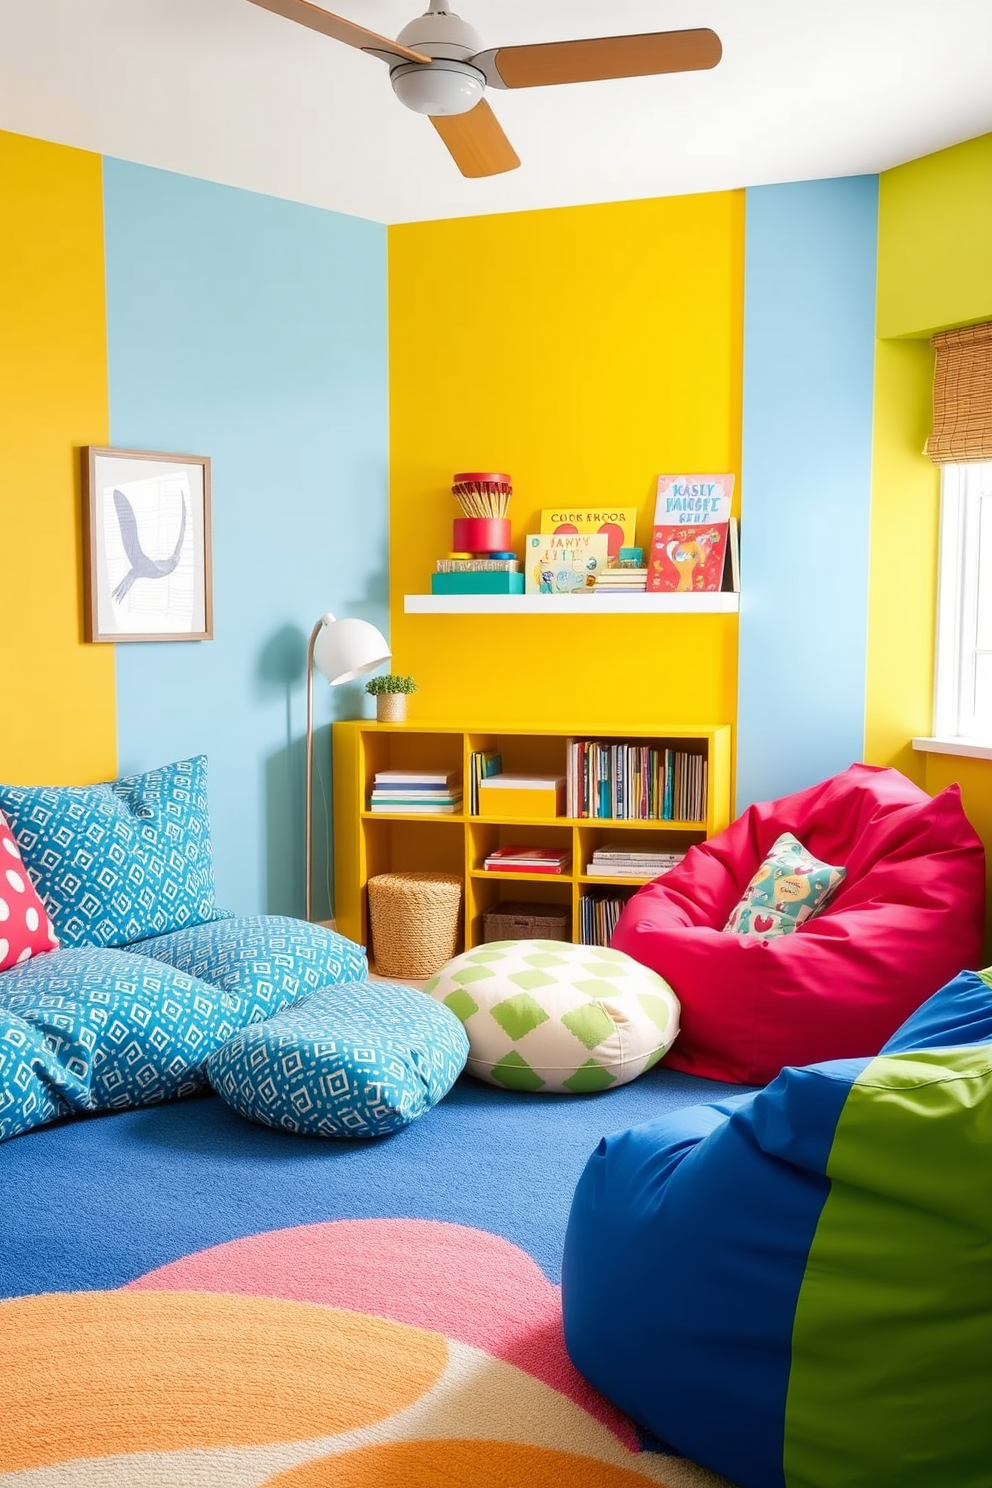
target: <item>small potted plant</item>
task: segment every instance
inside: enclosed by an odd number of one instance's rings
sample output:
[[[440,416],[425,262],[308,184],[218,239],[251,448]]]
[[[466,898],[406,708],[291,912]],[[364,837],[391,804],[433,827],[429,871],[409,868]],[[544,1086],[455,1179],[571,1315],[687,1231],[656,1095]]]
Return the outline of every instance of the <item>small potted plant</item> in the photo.
[[[406,697],[417,690],[417,684],[411,676],[398,675],[390,673],[373,677],[366,684],[365,691],[376,698],[376,717],[378,722],[403,722],[406,716]]]

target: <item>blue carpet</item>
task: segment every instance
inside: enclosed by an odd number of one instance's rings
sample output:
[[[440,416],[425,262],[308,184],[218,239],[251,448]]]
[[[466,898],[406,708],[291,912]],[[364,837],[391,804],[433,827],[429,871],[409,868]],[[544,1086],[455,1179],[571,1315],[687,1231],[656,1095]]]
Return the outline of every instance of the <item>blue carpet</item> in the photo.
[[[603,1135],[646,1121],[677,1107],[720,1099],[737,1088],[658,1068],[630,1084],[602,1095],[578,1097],[508,1093],[463,1077],[434,1112],[395,1135],[372,1141],[336,1142],[284,1134],[244,1122],[215,1096],[68,1122],[22,1136],[0,1146],[0,1186],[5,1200],[0,1221],[0,1295],[8,1297],[46,1291],[115,1288],[159,1265],[212,1245],[264,1231],[335,1219],[400,1217],[450,1221],[500,1234],[533,1256],[551,1282],[559,1282],[562,1244],[573,1191],[585,1163]]]

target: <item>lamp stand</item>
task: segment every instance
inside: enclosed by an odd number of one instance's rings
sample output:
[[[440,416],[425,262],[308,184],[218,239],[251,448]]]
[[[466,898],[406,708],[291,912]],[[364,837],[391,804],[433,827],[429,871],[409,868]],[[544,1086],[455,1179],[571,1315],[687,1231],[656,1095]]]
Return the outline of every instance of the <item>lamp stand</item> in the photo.
[[[314,625],[309,641],[306,666],[306,767],[305,874],[305,912],[308,923],[312,918],[312,888],[313,852],[312,831],[313,753],[313,681],[315,667],[331,686],[350,682],[391,660],[389,646],[379,631],[367,621],[355,618],[338,619],[328,611]]]
[[[313,680],[315,647],[317,638],[325,624],[325,617],[321,617],[314,626],[310,636],[307,655],[306,678],[307,692],[306,731],[306,797],[305,820],[305,918],[308,923],[312,918],[312,788],[313,748]]]

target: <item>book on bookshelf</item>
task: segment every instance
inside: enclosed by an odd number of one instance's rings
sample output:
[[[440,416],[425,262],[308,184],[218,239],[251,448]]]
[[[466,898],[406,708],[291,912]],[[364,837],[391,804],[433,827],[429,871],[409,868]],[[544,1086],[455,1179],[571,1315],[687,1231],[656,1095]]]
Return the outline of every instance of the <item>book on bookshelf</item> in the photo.
[[[595,576],[594,593],[636,593],[645,591],[648,572],[647,568],[609,568]]]
[[[610,861],[615,862],[627,860],[663,864],[671,864],[682,859],[685,855],[684,851],[655,848],[647,848],[633,844],[627,839],[617,838],[601,844],[593,850],[593,861]]]
[[[562,874],[570,866],[571,856],[568,850],[558,850],[514,844],[494,850],[485,857],[483,866],[486,871],[515,872],[533,872],[551,874]]]
[[[648,567],[647,592],[706,592],[722,590],[727,559],[731,503],[735,476],[730,474],[659,475]]]
[[[373,803],[385,804],[390,803],[394,804],[421,803],[428,807],[456,804],[462,800],[462,790],[440,792],[430,789],[420,792],[412,790],[407,791],[375,788],[369,797]]]
[[[405,770],[382,770],[374,773],[374,785],[388,785],[395,786],[411,784],[417,786],[430,786],[449,787],[459,780],[459,772],[455,770],[425,771]]]
[[[458,814],[461,809],[461,800],[453,802],[416,801],[394,802],[377,800],[373,798],[370,803],[370,811],[374,814],[420,814],[425,815]]]
[[[541,534],[568,533],[599,533],[607,536],[609,561],[616,562],[621,547],[633,547],[635,543],[635,532],[637,517],[637,506],[601,506],[594,507],[566,507],[542,509],[540,515]]]
[[[441,573],[494,572],[516,572],[520,569],[518,559],[471,558],[473,559],[436,559],[436,572]]]
[[[595,532],[579,533],[562,532],[555,534],[528,534],[525,539],[525,592],[529,594],[557,594],[591,591],[597,573],[606,569],[609,561],[607,535]]]
[[[708,765],[705,755],[683,749],[633,741],[618,742],[593,740],[571,740],[567,754],[565,814],[569,817],[626,820],[679,820],[704,822],[707,808]]]

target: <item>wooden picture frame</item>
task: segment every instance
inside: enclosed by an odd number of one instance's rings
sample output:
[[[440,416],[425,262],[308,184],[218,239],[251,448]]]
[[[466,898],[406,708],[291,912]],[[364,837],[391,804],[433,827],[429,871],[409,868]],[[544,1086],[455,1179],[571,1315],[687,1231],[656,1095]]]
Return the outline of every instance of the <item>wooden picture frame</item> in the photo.
[[[200,641],[213,639],[211,521],[211,474],[210,457],[139,450],[84,446],[82,457],[85,640],[91,642]]]

